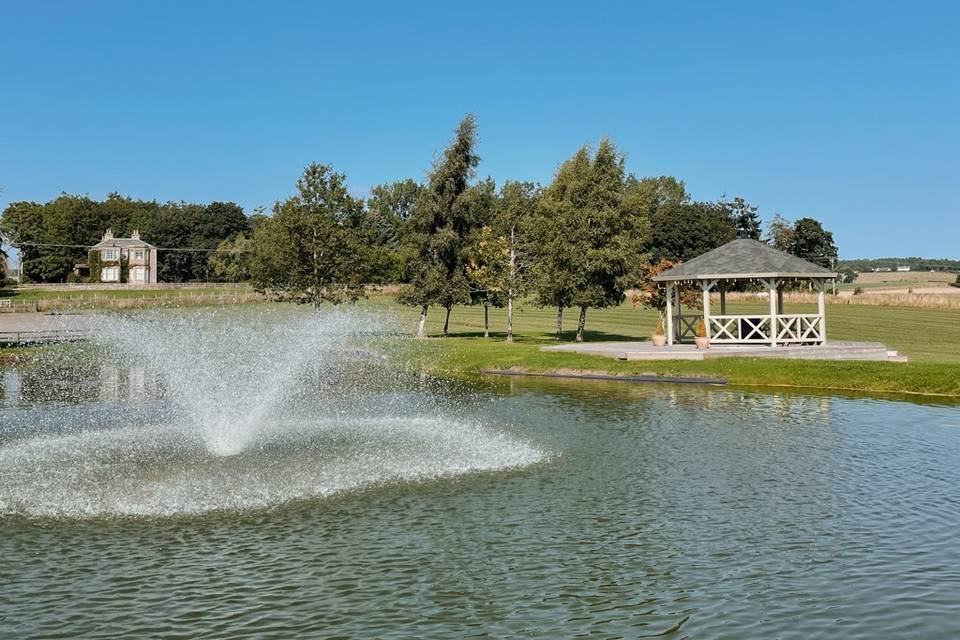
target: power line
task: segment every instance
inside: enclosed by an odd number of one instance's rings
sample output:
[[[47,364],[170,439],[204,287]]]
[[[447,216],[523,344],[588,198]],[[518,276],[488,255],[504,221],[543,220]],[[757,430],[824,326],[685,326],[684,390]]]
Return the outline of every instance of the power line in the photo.
[[[62,244],[46,243],[23,242],[11,242],[10,245],[16,248],[24,246],[43,248],[75,248],[90,249],[91,245]],[[218,248],[208,249],[167,247],[152,247],[158,251],[181,252],[190,252],[209,253],[218,251]],[[227,251],[232,253],[241,252],[248,252],[252,249],[231,249]]]

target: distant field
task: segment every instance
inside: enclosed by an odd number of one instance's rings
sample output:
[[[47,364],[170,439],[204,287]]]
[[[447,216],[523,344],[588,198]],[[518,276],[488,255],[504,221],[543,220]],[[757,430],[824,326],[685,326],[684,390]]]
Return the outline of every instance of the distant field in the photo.
[[[876,285],[883,285],[888,284],[896,286],[901,286],[911,283],[927,283],[933,285],[941,285],[955,282],[958,274],[950,272],[934,272],[913,271],[909,272],[861,272],[853,286]]]

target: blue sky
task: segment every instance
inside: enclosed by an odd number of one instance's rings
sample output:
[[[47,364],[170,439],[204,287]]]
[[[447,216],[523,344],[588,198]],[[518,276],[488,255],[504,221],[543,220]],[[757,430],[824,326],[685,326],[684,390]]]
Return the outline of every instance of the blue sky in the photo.
[[[581,145],[609,135],[628,155],[628,169],[639,175],[676,175],[699,200],[740,194],[759,206],[763,218],[815,216],[834,232],[843,258],[900,255],[960,258],[960,48],[958,3],[809,2],[562,3],[420,3],[68,2],[5,2],[0,36],[0,207],[17,200],[48,200],[63,191],[100,198],[112,190],[137,197],[192,201],[233,200],[250,209],[288,195],[305,163],[328,162],[347,174],[353,192],[364,195],[371,185],[405,177],[422,178],[459,119],[468,111],[478,115],[482,175],[548,182],[557,165]]]

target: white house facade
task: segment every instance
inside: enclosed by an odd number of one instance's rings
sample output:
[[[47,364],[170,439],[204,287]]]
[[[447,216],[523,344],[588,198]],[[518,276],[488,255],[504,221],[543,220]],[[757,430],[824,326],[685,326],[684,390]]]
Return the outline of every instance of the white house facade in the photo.
[[[138,230],[133,231],[130,238],[113,238],[112,230],[107,229],[101,241],[92,247],[89,251],[98,253],[100,261],[99,282],[114,282],[118,283],[122,281],[121,262],[126,261],[128,266],[127,283],[132,284],[155,284],[157,280],[157,248],[142,240]]]

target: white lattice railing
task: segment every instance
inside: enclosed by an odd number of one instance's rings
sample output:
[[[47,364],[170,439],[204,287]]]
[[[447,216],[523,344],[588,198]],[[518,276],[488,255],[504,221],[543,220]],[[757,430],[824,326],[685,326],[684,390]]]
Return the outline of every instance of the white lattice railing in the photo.
[[[709,320],[710,343],[723,344],[768,344],[772,343],[770,316],[748,315],[710,315]],[[777,344],[818,343],[823,342],[822,331],[822,317],[818,314],[792,314],[776,316],[776,340]]]
[[[777,343],[818,343],[823,342],[822,327],[822,317],[818,314],[793,314],[777,316]]]

